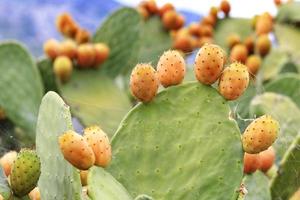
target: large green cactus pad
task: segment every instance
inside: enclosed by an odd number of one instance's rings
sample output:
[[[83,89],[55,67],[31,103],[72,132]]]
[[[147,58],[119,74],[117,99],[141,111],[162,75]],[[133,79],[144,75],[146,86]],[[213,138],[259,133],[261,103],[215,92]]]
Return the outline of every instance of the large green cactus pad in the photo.
[[[73,114],[80,119],[83,124],[87,126],[90,125],[100,125],[103,130],[110,136],[115,132],[120,122],[125,115],[130,109],[131,107],[129,99],[125,93],[117,87],[117,85],[110,78],[103,74],[96,73],[92,70],[87,71],[83,72],[78,70],[75,70],[72,75],[71,79],[68,83],[59,85],[59,89],[63,97],[70,106]]]
[[[252,31],[251,24],[251,20],[242,18],[224,18],[226,19],[219,20],[216,26],[215,31],[214,38],[217,44],[218,44],[223,47],[223,48],[228,49],[227,43],[227,38],[229,35],[233,33],[237,34],[243,39],[248,36],[251,35]]]
[[[43,83],[44,83],[45,91],[57,91],[56,77],[55,76],[53,70],[53,64],[52,60],[44,58],[45,59],[40,59],[37,63],[38,68],[42,77]]]
[[[139,13],[135,9],[129,8],[122,8],[115,12],[104,22],[102,26],[98,29],[93,38],[93,42],[103,42],[107,44],[110,48],[110,54],[109,58],[102,66],[102,70],[108,73],[110,76],[115,77],[121,74],[127,74],[131,69],[137,61],[140,44],[140,30],[142,22]]]
[[[150,62],[155,65],[156,65],[157,62],[160,56],[165,51],[171,48],[172,44],[172,41],[169,33],[162,25],[161,19],[157,16],[150,18],[146,20],[142,27],[141,38],[141,46],[139,54],[139,62],[146,62],[146,63]]]
[[[279,8],[278,13],[276,17],[276,21],[279,22],[297,23],[299,23],[300,21],[300,12],[299,14],[300,7],[300,3],[298,2],[289,2],[291,3],[286,3],[281,5]]]
[[[267,92],[268,91],[273,92],[285,95],[290,97],[298,106],[300,109],[300,75],[298,74],[283,74],[285,75],[278,76],[278,78],[267,84],[265,88]]]
[[[94,167],[90,169],[88,177],[88,193],[89,197],[93,200],[132,200],[132,198],[126,190],[118,181],[102,168],[98,167]]]
[[[271,196],[269,188],[269,181],[267,177],[262,172],[258,171],[251,175],[246,175],[244,183],[246,188],[248,192],[245,196],[245,200],[271,200]]]
[[[235,121],[230,119],[230,109],[226,102],[217,92],[214,88],[193,82],[169,88],[163,91],[151,102],[147,104],[140,104],[131,110],[120,126],[112,141],[113,157],[112,163],[108,169],[128,190],[133,197],[143,193],[150,196],[157,200],[166,199],[180,199],[199,200],[206,199],[223,200],[230,199],[236,195],[236,191],[240,184],[242,177],[242,150],[239,130]]]
[[[71,119],[69,108],[59,96],[54,92],[48,92],[44,97],[41,104],[38,118],[36,142],[36,149],[41,161],[41,175],[38,184],[41,195],[41,199],[46,200],[68,200],[66,199],[78,200],[82,200],[81,189],[82,191],[79,173],[74,167],[65,160],[59,148],[58,139],[65,131],[73,129]]]
[[[300,151],[299,147],[300,143],[300,135],[299,135],[290,146],[287,151],[282,160],[279,167],[278,172],[271,182],[271,189],[272,199],[278,200],[285,199],[289,199],[297,190],[300,186],[300,173],[299,175],[300,167],[300,162],[299,164],[300,156]]]
[[[300,129],[300,111],[295,103],[288,97],[283,95],[268,92],[261,95],[257,96],[252,100],[251,105],[250,111],[254,116],[255,114],[258,116],[265,114],[268,114],[275,118],[279,122],[280,126],[280,132],[278,138],[275,143],[274,146],[276,150],[276,159],[279,161],[283,156],[287,148],[293,141],[296,136],[297,136]]]
[[[35,129],[39,105],[43,94],[43,88],[40,75],[30,55],[26,49],[16,42],[7,42],[0,44],[0,107],[4,108],[9,119],[10,119],[18,126],[19,126],[25,130],[30,138],[34,140],[35,134]]]

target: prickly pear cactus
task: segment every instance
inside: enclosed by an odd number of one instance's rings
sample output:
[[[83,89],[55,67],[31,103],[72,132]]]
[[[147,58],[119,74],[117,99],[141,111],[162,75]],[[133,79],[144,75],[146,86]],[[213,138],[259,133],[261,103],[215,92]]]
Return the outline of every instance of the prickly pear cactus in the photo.
[[[168,88],[160,93],[152,102],[145,104],[140,104],[130,111],[119,127],[118,131],[112,139],[113,159],[108,169],[118,181],[123,184],[134,197],[140,194],[146,194],[158,200],[163,199],[183,199],[196,200],[207,199],[224,200],[234,198],[241,182],[243,173],[242,166],[242,158],[243,154],[239,130],[235,121],[230,118],[230,110],[225,100],[217,92],[214,88],[193,82]]]
[[[298,136],[289,147],[280,163],[279,167],[278,172],[271,182],[271,189],[272,199],[288,199],[297,191],[300,186],[300,181],[299,183],[300,175],[298,172],[300,171],[300,166],[299,162],[300,158],[300,152],[299,148],[300,142],[300,135],[298,135]]]
[[[27,137],[34,139],[35,135],[35,131],[38,109],[43,93],[43,88],[40,75],[30,55],[24,47],[15,42],[7,42],[0,44],[0,89],[1,93],[0,98],[0,107],[3,107],[9,119],[13,121],[17,125],[24,129],[27,134]]]
[[[246,194],[244,199],[247,200],[257,200],[259,197],[259,200],[271,200],[271,196],[269,188],[269,181],[265,174],[259,171],[258,171],[253,174],[245,176],[244,184],[247,191],[247,194]]]
[[[93,42],[103,42],[107,44],[110,48],[110,55],[108,59],[101,67],[101,71],[104,71],[113,78],[121,74],[126,74],[130,71],[132,66],[137,62],[138,56],[137,52],[139,51],[140,45],[140,31],[142,20],[139,14],[135,9],[131,8],[122,8],[110,15],[108,18],[100,27],[95,34],[93,38]]]
[[[297,104],[300,109],[300,77],[298,74],[294,74],[292,73],[290,74],[285,74],[280,76],[269,83],[265,86],[266,91],[273,92],[288,96]]]
[[[12,194],[10,189],[9,184],[2,168],[1,166],[0,169],[0,196],[1,194],[4,199],[5,200],[11,199],[10,198]]]
[[[300,7],[300,3],[298,2],[291,2],[281,5],[279,9],[276,17],[276,21],[282,23],[286,23],[284,22],[291,23],[296,23],[296,24],[300,22],[300,12],[299,14]]]
[[[88,193],[89,197],[93,200],[132,200],[132,198],[126,190],[118,181],[102,168],[98,167],[94,167],[90,169],[88,177]]]
[[[250,105],[250,113],[254,116],[259,116],[264,114],[268,114],[278,121],[280,125],[280,132],[278,137],[274,145],[275,150],[276,148],[276,158],[278,162],[283,156],[287,148],[293,141],[296,136],[297,136],[300,129],[300,111],[295,103],[291,99],[286,96],[281,95],[269,92],[260,95],[256,96],[252,101]]]
[[[157,16],[148,19],[143,23],[141,31],[141,47],[139,54],[139,62],[143,62],[147,63],[151,62],[154,65],[156,65],[159,58],[163,53],[165,51],[171,48],[172,44],[171,38],[169,33],[164,28],[162,24],[161,19]]]
[[[65,160],[59,148],[58,141],[58,137],[67,130],[73,130],[69,108],[59,96],[54,92],[48,92],[44,97],[41,104],[38,118],[36,142],[36,149],[41,161],[41,175],[38,184],[41,195],[41,199],[45,200],[62,199],[82,200],[80,177],[79,172],[74,167]]]
[[[53,72],[53,64],[51,60],[49,59],[43,58],[45,59],[40,59],[37,63],[38,68],[42,77],[43,83],[44,83],[45,91],[57,91],[57,87],[56,80],[55,76]]]
[[[129,99],[124,91],[120,90],[114,82],[114,81],[105,75],[96,73],[94,71],[90,71],[82,72],[78,70],[75,70],[72,75],[71,79],[68,83],[59,85],[59,89],[63,97],[66,101],[71,107],[71,110],[74,115],[80,119],[83,124],[87,126],[94,125],[98,125],[111,137],[116,130],[120,122],[125,114],[129,111],[131,106]]]

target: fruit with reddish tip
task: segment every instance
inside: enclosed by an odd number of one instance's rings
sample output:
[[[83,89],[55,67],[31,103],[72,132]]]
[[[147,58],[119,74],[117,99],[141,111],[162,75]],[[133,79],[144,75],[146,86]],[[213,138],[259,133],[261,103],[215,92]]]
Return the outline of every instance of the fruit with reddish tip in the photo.
[[[31,200],[41,200],[41,196],[39,190],[39,189],[40,188],[36,187],[28,194],[30,195],[28,195]]]
[[[59,42],[57,40],[53,39],[50,39],[45,42],[43,47],[44,51],[44,52],[49,58],[54,59],[58,56],[60,55],[61,51],[61,46]]]
[[[260,165],[260,161],[259,154],[249,154],[245,152],[244,155],[244,172],[245,174],[249,174],[254,173],[258,168],[259,170]]]
[[[243,63],[245,63],[248,56],[248,51],[245,45],[243,44],[239,44],[235,45],[232,49],[230,53],[230,58],[231,62],[233,62],[237,61]]]
[[[78,46],[77,53],[77,62],[80,68],[89,68],[93,66],[95,62],[95,58],[96,58],[94,46],[91,44],[82,44]]]
[[[275,151],[273,147],[271,145],[268,149],[259,153],[260,165],[259,169],[264,172],[266,172],[273,166],[275,159]]]
[[[231,9],[231,7],[228,1],[226,0],[222,0],[220,6],[220,10],[227,16],[228,16]]]
[[[268,39],[268,35],[263,35],[259,36],[256,42],[256,51],[262,56],[264,56],[268,54],[271,48],[271,42],[269,38]]]
[[[158,13],[158,9],[159,10],[155,1],[156,0],[147,0],[143,2],[142,2],[140,6],[144,7],[149,13],[150,14],[152,15]]]
[[[263,151],[268,149],[275,141],[278,135],[279,129],[279,123],[275,120],[269,115],[264,115],[256,119],[251,123],[248,126],[244,132],[242,136],[242,140],[243,146],[244,151],[251,154],[255,154]]]
[[[72,17],[69,13],[63,13],[57,17],[56,20],[56,26],[59,32],[68,37],[69,37],[73,38],[75,35],[78,29],[78,27]]]
[[[183,15],[177,15],[176,20],[175,28],[173,29],[177,30],[183,27],[185,23],[185,19]]]
[[[246,65],[250,74],[253,76],[256,75],[261,65],[261,58],[259,56],[255,55],[252,55],[248,57],[246,61]]]
[[[241,39],[239,35],[234,33],[233,33],[228,36],[226,42],[227,40],[227,44],[230,49],[234,47],[236,45],[240,43],[241,43]]]
[[[238,62],[233,62],[229,67],[225,68],[220,78],[219,85],[219,91],[223,97],[227,100],[234,100],[240,97],[244,92],[247,88],[249,83],[249,74],[246,66]]]
[[[61,50],[60,55],[70,57],[68,58],[72,59],[76,58],[77,52],[77,46],[75,42],[71,40],[66,40],[61,43]]]
[[[17,157],[17,152],[15,151],[11,151],[7,153],[2,156],[0,160],[0,164],[3,169],[6,176],[8,177],[10,175],[13,163]]]
[[[143,102],[149,102],[156,96],[159,85],[159,83],[156,72],[150,64],[137,64],[133,70],[131,74],[130,81],[130,87],[132,95],[137,99]]]
[[[165,4],[160,8],[158,12],[159,12],[159,16],[162,17],[166,12],[171,10],[175,10],[174,6],[170,3],[167,3]]]
[[[71,76],[73,69],[72,61],[71,61],[69,57],[64,56],[60,56],[56,58],[53,65],[53,71],[56,76],[63,82],[65,82],[69,80]]]
[[[98,126],[91,126],[85,129],[84,130],[84,137],[93,151],[95,156],[95,165],[103,167],[107,167],[109,164],[111,160],[112,153],[111,152],[111,146],[108,137],[104,131]]]
[[[169,50],[169,51],[164,52],[162,56],[160,58],[157,65],[157,72],[158,78],[161,84],[165,87],[166,87],[179,84],[183,81],[185,75],[186,69],[185,63],[184,59],[178,51],[173,50]]]
[[[98,43],[94,45],[95,53],[95,61],[94,66],[98,66],[104,62],[104,61],[108,59],[110,53],[110,49],[109,48],[106,44],[102,43]]]
[[[93,151],[84,137],[71,130],[69,130],[59,137],[59,145],[62,153],[65,159],[75,167],[81,170],[86,170],[93,166],[95,162],[95,156]]]
[[[223,69],[224,61],[224,51],[219,46],[211,44],[205,44],[198,52],[196,57],[195,60],[194,68],[194,72],[198,81],[204,84],[205,84],[209,85],[214,83],[220,76]]]

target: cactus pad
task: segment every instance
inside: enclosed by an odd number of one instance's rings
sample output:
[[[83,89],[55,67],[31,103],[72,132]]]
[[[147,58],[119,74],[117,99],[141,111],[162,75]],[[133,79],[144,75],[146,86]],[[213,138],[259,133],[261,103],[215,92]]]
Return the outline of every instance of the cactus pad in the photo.
[[[88,194],[91,199],[96,200],[132,200],[131,196],[128,193],[124,187],[117,181],[107,172],[102,168],[98,167],[94,167],[90,169],[88,177]]]
[[[59,85],[59,89],[63,97],[66,101],[71,107],[73,114],[80,119],[83,124],[87,126],[94,125],[98,125],[111,137],[116,130],[123,116],[127,113],[131,106],[128,98],[126,94],[121,90],[117,86],[110,78],[105,75],[96,73],[92,70],[87,71],[83,72],[78,70],[74,70],[72,75],[71,80],[65,84]]]
[[[239,130],[235,121],[230,118],[230,109],[226,102],[214,88],[193,82],[167,88],[161,92],[152,102],[145,104],[140,104],[131,110],[120,126],[112,140],[113,158],[112,162],[108,169],[129,191],[132,196],[143,194],[151,196],[156,200],[165,199],[180,199],[199,200],[206,199],[223,200],[230,199],[237,194],[236,191],[242,179],[242,158],[243,154]]]
[[[111,77],[115,77],[121,74],[127,74],[131,69],[137,61],[138,57],[138,53],[140,45],[140,30],[142,22],[141,18],[139,14],[135,9],[131,8],[123,8],[113,13],[106,21],[105,21],[95,34],[93,38],[93,42],[103,42],[107,44],[110,48],[110,55],[107,61],[101,66],[101,70],[107,72]]]
[[[66,131],[68,130],[72,130],[71,115],[70,116],[69,106],[65,104],[63,100],[54,92],[48,92],[44,97],[41,104],[38,118],[36,142],[36,149],[41,161],[41,174],[38,186],[40,189],[41,195],[41,199],[46,200],[50,200],[57,199],[61,200],[65,199],[80,200],[82,199],[81,190],[81,183],[79,173],[74,167],[65,160],[60,150],[58,142],[58,137]]]
[[[0,98],[0,107],[3,107],[9,119],[22,128],[28,133],[29,138],[34,139],[36,123],[39,105],[43,94],[43,88],[40,75],[36,66],[27,50],[19,44],[14,42],[8,42],[0,44],[0,89],[1,93]]]
[[[277,161],[282,158],[287,148],[292,142],[297,135],[300,129],[300,111],[295,103],[289,98],[285,96],[273,93],[265,93],[255,97],[252,101],[250,105],[250,114],[251,112],[253,117],[254,115],[259,116],[264,114],[268,114],[278,121],[280,125],[280,133],[277,135],[279,136],[273,146],[276,150],[276,157]]]
[[[268,176],[267,178],[266,175],[259,171],[258,171],[254,173],[254,174],[245,176],[245,180],[244,183],[248,193],[246,194],[244,199],[247,200],[258,200],[256,199],[263,200],[271,200],[271,196],[270,191],[268,186],[269,184]]]
[[[54,73],[53,72],[53,65],[52,60],[48,59],[42,59],[37,62],[37,64],[38,68],[42,77],[43,83],[44,83],[45,91],[57,91],[56,78]]]
[[[1,194],[4,199],[5,200],[6,200],[10,199],[11,193],[11,192],[8,181],[7,180],[3,170],[1,166],[0,169],[0,196]]]
[[[296,24],[300,22],[300,12],[299,14],[300,7],[300,3],[298,2],[288,2],[290,3],[283,4],[280,6],[276,17],[276,21],[282,23],[280,22],[294,23]]]
[[[290,146],[286,152],[279,166],[278,172],[271,182],[271,189],[272,199],[288,199],[297,191],[300,186],[300,174],[298,173],[300,170],[300,162],[299,164],[300,156],[300,152],[299,148],[300,142],[300,136],[298,136]]]

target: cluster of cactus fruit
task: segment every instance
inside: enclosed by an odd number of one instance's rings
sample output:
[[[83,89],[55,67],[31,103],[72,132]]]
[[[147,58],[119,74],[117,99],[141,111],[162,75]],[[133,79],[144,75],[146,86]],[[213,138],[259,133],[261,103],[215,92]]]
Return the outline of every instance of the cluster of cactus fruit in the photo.
[[[90,34],[86,30],[79,28],[72,18],[68,13],[64,13],[57,17],[57,29],[68,39],[60,43],[54,39],[50,39],[44,43],[44,51],[47,56],[53,60],[54,60],[53,67],[54,74],[63,82],[67,82],[70,78],[73,70],[73,65],[74,65],[81,69],[97,68],[107,60],[109,56],[110,50],[108,46],[104,43],[89,43],[90,39]]]

